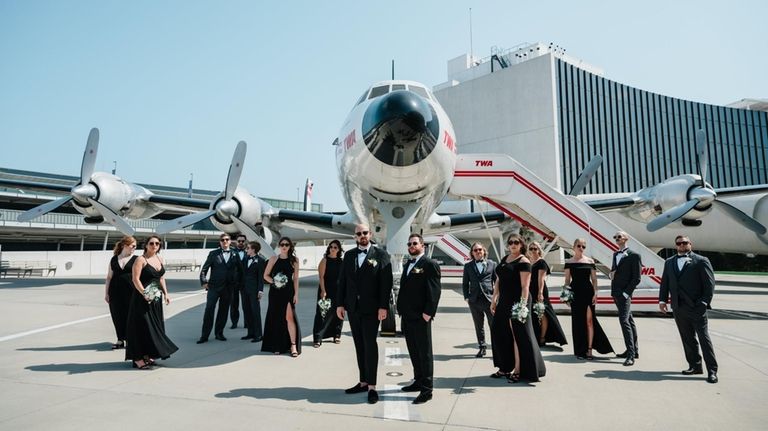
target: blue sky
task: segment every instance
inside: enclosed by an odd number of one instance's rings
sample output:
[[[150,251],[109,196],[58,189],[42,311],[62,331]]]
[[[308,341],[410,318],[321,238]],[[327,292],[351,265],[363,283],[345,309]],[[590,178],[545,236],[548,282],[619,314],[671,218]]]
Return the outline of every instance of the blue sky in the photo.
[[[197,188],[221,189],[237,141],[246,140],[249,146],[241,185],[260,196],[293,199],[307,176],[315,181],[314,200],[329,210],[344,210],[331,143],[356,99],[370,83],[390,78],[390,61],[396,60],[396,78],[416,80],[432,87],[446,80],[446,61],[470,50],[469,11],[472,7],[473,51],[479,57],[490,55],[491,46],[508,48],[524,42],[555,42],[572,55],[604,69],[607,78],[661,94],[721,105],[745,98],[768,98],[768,41],[768,2],[678,1],[613,2],[607,1],[554,2],[466,1],[404,1],[372,2],[350,1],[74,1],[0,0],[0,167],[77,175],[89,128],[100,127],[101,137],[97,169],[109,171],[117,160],[117,174],[129,181],[185,187],[191,172]]]

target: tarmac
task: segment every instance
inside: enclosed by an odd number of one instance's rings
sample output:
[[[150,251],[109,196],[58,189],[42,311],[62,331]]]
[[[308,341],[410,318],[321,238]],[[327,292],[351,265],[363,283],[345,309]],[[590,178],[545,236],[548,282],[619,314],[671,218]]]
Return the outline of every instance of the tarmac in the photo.
[[[102,278],[0,278],[0,430],[220,429],[225,430],[542,430],[565,429],[573,430],[630,429],[765,430],[768,417],[768,283],[767,277],[725,276],[719,279],[710,319],[710,330],[719,364],[719,384],[707,384],[704,376],[684,376],[679,372],[687,366],[674,320],[654,315],[636,317],[641,358],[630,368],[612,355],[603,355],[592,361],[577,361],[570,346],[542,348],[548,372],[541,382],[512,384],[488,376],[495,371],[490,357],[475,359],[477,347],[471,318],[457,280],[446,279],[439,309],[433,325],[435,368],[434,400],[422,405],[412,405],[413,394],[399,391],[412,380],[412,369],[403,337],[380,338],[379,389],[381,401],[373,406],[366,403],[366,394],[346,395],[343,390],[357,382],[354,348],[346,321],[340,345],[327,342],[313,349],[311,332],[317,283],[315,271],[302,272],[298,309],[303,338],[303,353],[297,358],[260,352],[260,344],[239,340],[246,333],[242,327],[225,330],[226,342],[214,340],[198,345],[205,298],[193,272],[167,274],[172,302],[166,309],[166,331],[181,350],[152,370],[135,370],[124,360],[124,350],[111,351],[115,336],[104,297],[104,283]],[[599,319],[617,353],[625,349],[615,315],[599,315]],[[558,316],[570,340],[570,315]],[[262,303],[263,315],[267,306],[266,295]]]

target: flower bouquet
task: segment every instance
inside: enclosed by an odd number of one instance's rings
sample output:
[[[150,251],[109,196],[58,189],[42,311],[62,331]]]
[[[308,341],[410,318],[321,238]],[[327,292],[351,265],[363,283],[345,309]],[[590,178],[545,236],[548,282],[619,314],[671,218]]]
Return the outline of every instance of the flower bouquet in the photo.
[[[144,295],[145,299],[149,302],[153,302],[160,301],[162,297],[162,292],[159,286],[158,282],[154,281],[144,288]]]
[[[533,306],[533,312],[538,318],[540,322],[543,317],[544,317],[546,308],[545,303],[542,301],[537,301]]]
[[[513,305],[511,312],[511,318],[517,320],[521,323],[525,323],[529,315],[529,310],[526,303],[522,299]]]
[[[320,298],[322,299],[318,300],[318,304],[321,314],[322,318],[325,318],[327,313],[329,310],[331,306],[331,300],[326,298]]]
[[[573,300],[574,295],[571,289],[567,286],[563,286],[563,288],[560,294],[560,301],[570,306]]]
[[[277,273],[273,278],[273,285],[278,289],[280,289],[286,285],[288,281],[288,277],[285,274],[281,273]]]

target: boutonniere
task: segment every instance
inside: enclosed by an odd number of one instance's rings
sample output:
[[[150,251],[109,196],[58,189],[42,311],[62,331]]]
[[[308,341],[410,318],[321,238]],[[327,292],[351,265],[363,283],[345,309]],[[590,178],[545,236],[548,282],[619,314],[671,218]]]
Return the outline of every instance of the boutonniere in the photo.
[[[684,260],[684,263],[688,264],[688,263],[692,262],[692,259],[690,257],[686,257],[682,260]]]
[[[371,266],[376,267],[378,263],[376,259],[370,258],[372,259],[367,259],[367,261]]]
[[[423,272],[425,270],[422,268],[414,268],[410,271],[413,273],[418,274]]]

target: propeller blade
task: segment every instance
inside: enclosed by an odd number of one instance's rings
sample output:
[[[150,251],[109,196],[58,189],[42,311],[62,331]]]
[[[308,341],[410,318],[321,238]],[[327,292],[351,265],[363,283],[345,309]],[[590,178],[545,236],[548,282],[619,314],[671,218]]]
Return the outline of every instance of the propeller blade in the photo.
[[[758,221],[751,217],[747,214],[733,206],[720,200],[715,200],[715,205],[728,214],[732,218],[746,228],[760,235],[766,234],[766,227]]]
[[[88,184],[94,171],[98,149],[99,139],[99,132],[98,128],[92,128],[89,134],[81,165],[80,185]]]
[[[692,199],[667,211],[650,221],[647,225],[647,231],[654,232],[679,219],[700,203],[697,199]]]
[[[113,210],[99,202],[91,198],[87,198],[88,202],[95,208],[104,219],[104,221],[110,224],[126,235],[135,235],[135,229],[123,218],[113,211]]]
[[[699,165],[699,173],[702,183],[702,187],[706,180],[707,173],[708,167],[708,155],[707,144],[704,129],[699,129],[696,133],[696,142],[697,146],[696,151],[698,157]]]
[[[242,173],[245,156],[246,155],[247,145],[245,141],[240,141],[236,147],[229,170],[225,188],[225,200],[231,200],[237,188]]]
[[[26,222],[30,221],[55,209],[72,200],[72,196],[65,196],[56,200],[48,202],[44,204],[40,205],[22,213],[17,217],[17,221],[22,222]]]
[[[581,194],[583,190],[589,183],[604,159],[599,155],[595,155],[589,162],[585,168],[581,172],[577,180],[574,184],[571,190],[568,194],[574,196]]]
[[[233,222],[237,227],[240,233],[244,234],[249,241],[256,241],[260,243],[261,247],[260,253],[265,257],[269,258],[275,255],[274,250],[269,243],[264,239],[250,226],[236,216],[232,216],[231,218]],[[269,231],[265,229],[265,232]]]
[[[215,214],[216,210],[208,210],[208,211],[190,214],[162,223],[156,227],[155,232],[162,235],[191,225],[203,220]]]

